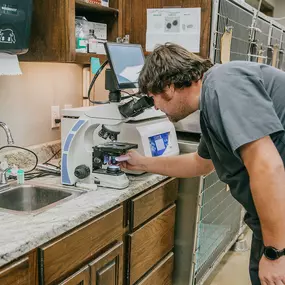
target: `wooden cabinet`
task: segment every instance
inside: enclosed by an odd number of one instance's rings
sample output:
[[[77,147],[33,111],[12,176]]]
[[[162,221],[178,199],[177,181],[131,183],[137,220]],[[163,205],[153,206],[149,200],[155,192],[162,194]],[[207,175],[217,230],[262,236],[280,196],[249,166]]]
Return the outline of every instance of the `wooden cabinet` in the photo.
[[[90,283],[90,270],[88,266],[86,266],[59,284],[60,285],[89,285]]]
[[[91,55],[103,59],[106,57],[102,55],[76,53],[75,24],[75,16],[85,16],[88,21],[103,23],[107,24],[108,30],[108,41],[115,41],[117,37],[122,35],[122,0],[110,0],[110,8],[99,5],[86,3],[84,0],[34,0],[34,7],[31,31],[31,38],[29,51],[27,54],[20,56],[20,60],[33,61],[65,62],[90,63]]]
[[[40,248],[40,262],[41,266],[40,268],[41,284],[48,285],[55,281],[60,279],[79,266],[91,260],[89,259],[101,250],[102,250],[115,241],[121,240],[123,232],[123,207],[121,206],[112,211],[85,225],[55,241]]]
[[[140,281],[136,284],[139,285],[154,285],[152,284],[159,285],[171,285],[172,283],[172,275],[174,263],[174,255],[172,252],[166,256],[155,268]]]
[[[0,284],[3,285],[10,285],[14,284],[21,285],[26,285],[35,284],[31,282],[30,281],[30,262],[28,257],[23,259],[22,259],[7,266],[2,269],[0,269]]]
[[[0,269],[0,285],[6,285],[16,284],[21,285],[131,285],[172,285],[174,233],[177,192],[178,188],[178,180],[171,178],[124,202],[124,206],[120,205],[67,233],[42,246],[20,260]]]
[[[102,255],[94,261],[89,264],[91,271],[91,285],[122,285],[123,279],[123,243],[121,242]]]
[[[58,285],[122,285],[123,279],[123,242],[116,243],[117,244],[84,267],[63,281]]]
[[[146,39],[147,17],[147,9],[152,8],[176,7],[186,8],[190,8],[201,7],[201,20],[200,55],[203,57],[209,57],[210,40],[211,18],[211,10],[212,0],[147,0],[143,1],[125,0],[124,6],[123,33],[130,35],[130,39],[131,43],[141,44],[145,50]]]
[[[132,229],[137,227],[170,205],[174,203],[177,198],[178,190],[178,179],[173,178],[162,183],[143,194],[131,200],[131,216],[130,214],[131,222],[131,227]]]
[[[136,231],[130,235],[130,284],[132,285],[142,277],[149,270],[174,248],[174,237],[175,215],[175,210],[177,206],[173,205],[167,209],[149,222]]]

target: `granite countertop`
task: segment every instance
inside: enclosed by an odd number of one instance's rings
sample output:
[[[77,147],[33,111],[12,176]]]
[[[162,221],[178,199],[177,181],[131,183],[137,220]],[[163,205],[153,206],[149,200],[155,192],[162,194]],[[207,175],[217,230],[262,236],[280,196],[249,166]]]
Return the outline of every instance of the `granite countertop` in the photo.
[[[6,211],[0,210],[0,267],[6,264],[36,248],[79,225],[117,205],[135,195],[160,182],[168,177],[152,174],[144,174],[137,176],[129,176],[130,182],[129,187],[123,190],[117,190],[100,187],[94,191],[89,191],[75,198],[62,203],[41,213],[35,214],[16,214]],[[34,179],[31,183],[37,183],[45,184],[60,185],[60,177],[49,176],[49,177]]]

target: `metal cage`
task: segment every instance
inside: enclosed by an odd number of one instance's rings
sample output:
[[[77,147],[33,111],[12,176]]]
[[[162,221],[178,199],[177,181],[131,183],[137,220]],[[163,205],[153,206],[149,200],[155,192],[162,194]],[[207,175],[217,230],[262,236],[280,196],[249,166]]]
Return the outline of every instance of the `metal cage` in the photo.
[[[203,284],[203,283],[224,255],[235,242],[243,230],[241,225],[243,216],[242,207],[232,196],[226,184],[220,181],[215,171],[208,175],[189,179],[180,179],[179,190],[179,194],[177,204],[177,216],[175,240],[175,258],[174,285],[197,284]],[[198,143],[179,139],[179,145],[181,153],[187,153],[197,151]]]
[[[260,57],[263,62],[272,66],[273,52],[274,45],[278,47],[278,53],[276,63],[276,67],[285,71],[285,57],[283,56],[285,47],[285,27],[265,15],[261,13],[257,13],[257,10],[245,3],[238,0],[213,0],[212,25],[211,58],[214,63],[220,63],[221,59],[221,49],[220,45],[222,36],[227,28],[231,28],[233,32],[230,55],[231,60],[244,60],[257,62]],[[251,39],[251,33],[253,30],[253,35]],[[253,21],[254,17],[257,21]]]

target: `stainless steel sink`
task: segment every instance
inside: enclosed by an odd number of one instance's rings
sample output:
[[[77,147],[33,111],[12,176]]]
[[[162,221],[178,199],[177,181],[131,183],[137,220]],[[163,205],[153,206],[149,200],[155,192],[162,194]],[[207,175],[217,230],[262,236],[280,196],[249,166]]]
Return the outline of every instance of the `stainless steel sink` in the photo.
[[[28,213],[35,213],[42,212],[63,202],[74,198],[80,195],[86,191],[68,189],[64,187],[56,186],[29,184],[24,185],[18,185],[7,187],[6,189],[0,190],[0,211],[2,207],[2,209],[15,212]]]

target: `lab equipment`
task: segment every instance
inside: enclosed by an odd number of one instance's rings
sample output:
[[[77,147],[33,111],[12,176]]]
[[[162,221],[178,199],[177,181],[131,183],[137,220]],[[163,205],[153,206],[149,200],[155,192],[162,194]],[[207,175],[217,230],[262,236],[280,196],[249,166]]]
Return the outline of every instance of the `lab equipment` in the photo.
[[[175,130],[173,125],[162,112],[153,108],[153,100],[141,94],[127,97],[128,102],[122,97],[120,87],[125,86],[132,88],[137,82],[137,75],[127,82],[115,77],[120,76],[120,72],[128,67],[144,63],[144,58],[140,46],[132,45],[107,43],[105,46],[112,70],[107,72],[106,81],[106,89],[110,91],[109,96],[109,101],[93,107],[85,107],[62,110],[62,184],[69,185],[74,185],[79,182],[84,183],[96,184],[100,186],[123,189],[129,185],[129,181],[125,173],[120,169],[118,157],[127,154],[128,150],[135,148],[140,153],[147,156],[178,155],[179,151]],[[133,61],[128,61],[131,53]],[[117,62],[116,57],[120,57],[121,61]]]

